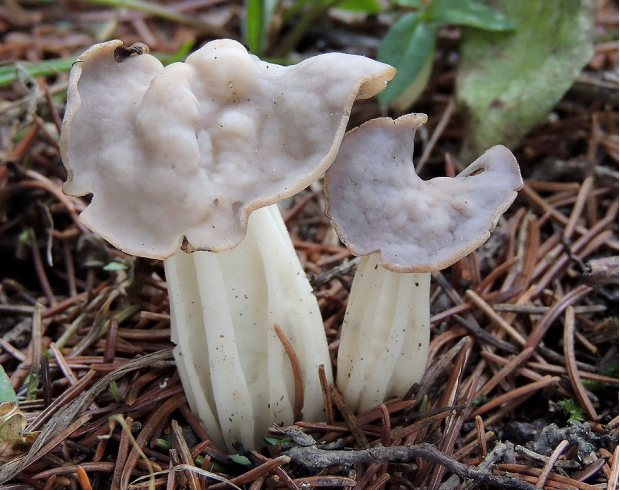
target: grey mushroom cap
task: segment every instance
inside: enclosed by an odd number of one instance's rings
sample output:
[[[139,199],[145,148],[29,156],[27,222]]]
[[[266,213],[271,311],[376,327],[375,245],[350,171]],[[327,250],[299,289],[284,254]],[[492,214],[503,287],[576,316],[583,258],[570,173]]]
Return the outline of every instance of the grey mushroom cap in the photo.
[[[262,62],[236,41],[224,39],[210,42],[189,56],[185,63],[175,63],[165,67],[143,46],[124,48],[121,41],[110,41],[89,48],[74,65],[70,76],[67,107],[61,139],[61,152],[68,174],[65,193],[78,196],[92,194],[92,201],[80,218],[88,227],[125,252],[146,257],[165,259],[182,249],[220,251],[232,248],[243,240],[250,212],[297,193],[322,174],[334,159],[343,136],[354,99],[375,96],[396,73],[392,67],[364,57],[334,53],[317,56],[288,67]]]
[[[408,114],[397,119],[381,118],[370,121],[346,134],[336,159],[326,174],[325,190],[327,201],[327,212],[339,236],[354,255],[365,256],[376,252],[380,253],[379,263],[387,269],[396,272],[430,272],[448,267],[473,251],[487,240],[501,216],[514,200],[523,183],[518,164],[512,153],[504,146],[494,146],[454,178],[441,177],[424,181],[416,174],[412,161],[415,130],[428,119],[422,114]]]

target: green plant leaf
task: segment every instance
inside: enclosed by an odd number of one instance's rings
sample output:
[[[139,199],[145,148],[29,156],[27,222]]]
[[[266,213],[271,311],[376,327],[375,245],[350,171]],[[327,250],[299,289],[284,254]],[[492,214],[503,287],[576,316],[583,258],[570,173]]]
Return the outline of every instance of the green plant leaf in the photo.
[[[516,29],[508,33],[501,33],[465,28],[461,48],[461,58],[457,76],[457,99],[466,116],[466,132],[461,157],[463,161],[470,161],[491,146],[500,143],[513,148],[529,130],[546,116],[569,88],[593,53],[591,38],[594,14],[594,0],[496,0],[494,5],[516,22]]]
[[[486,30],[501,31],[511,30],[515,28],[515,22],[501,12],[475,0],[434,0],[426,14],[428,20],[439,23],[446,24],[454,24],[473,27]]]
[[[111,271],[126,270],[129,266],[129,264],[123,262],[113,261],[103,266],[103,270],[107,271]]]
[[[378,95],[379,102],[385,104],[395,99],[405,91],[415,80],[421,72],[430,53],[434,52],[436,37],[434,29],[429,25],[421,20],[418,13],[414,12],[402,16],[388,31],[382,41],[378,51],[378,60],[393,66],[398,70],[396,75],[392,81],[388,82],[387,88]]]
[[[35,63],[30,63],[18,62],[27,71],[29,75],[33,77],[42,76],[49,76],[57,74],[61,72],[68,72],[71,68],[72,65],[78,58],[72,58],[70,59],[59,59],[47,60]],[[4,86],[13,82],[17,77],[17,69],[16,64],[6,65],[0,67],[0,86]]]
[[[336,8],[340,9],[366,13],[367,14],[376,14],[382,11],[381,4],[376,0],[343,0],[335,5]]]
[[[251,464],[250,460],[246,457],[238,454],[232,454],[228,456],[231,460],[237,463],[246,466],[252,465]]]
[[[290,442],[293,440],[289,437],[283,437],[263,436],[264,439],[269,445],[276,446],[274,445]]]
[[[411,8],[420,9],[422,10],[427,8],[428,7],[428,3],[423,1],[424,0],[395,0],[395,4],[399,6]]]
[[[125,402],[116,382],[112,381],[109,385],[110,392],[111,392],[116,402],[120,405],[121,405]]]
[[[11,402],[17,402],[18,399],[14,390],[12,387],[10,380],[3,367],[0,364],[0,403]]]
[[[151,54],[161,61],[163,65],[168,65],[176,62],[180,62],[186,59],[195,43],[195,39],[191,38],[184,42],[182,45],[175,53],[171,54],[156,52],[151,51],[150,55]]]
[[[245,29],[244,33],[245,37],[245,41],[253,53],[262,56],[267,48],[267,44],[272,17],[280,0],[246,0],[246,10]]]

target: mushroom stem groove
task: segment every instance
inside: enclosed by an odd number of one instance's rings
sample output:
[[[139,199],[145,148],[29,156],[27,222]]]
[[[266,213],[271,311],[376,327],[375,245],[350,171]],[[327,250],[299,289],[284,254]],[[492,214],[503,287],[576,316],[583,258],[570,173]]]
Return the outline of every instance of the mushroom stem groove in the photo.
[[[304,392],[303,416],[309,420],[324,420],[324,409],[318,373],[319,365],[331,366],[319,308],[294,249],[277,205],[273,205],[254,211],[250,217],[247,235],[240,245],[231,250],[218,253],[204,252],[178,253],[164,261],[171,302],[171,318],[172,340],[176,345],[174,355],[190,406],[216,444],[232,448],[232,442],[240,441],[247,447],[259,447],[264,444],[263,436],[272,423],[289,425],[294,423],[294,376],[290,361],[273,325],[278,324],[295,351],[301,368]],[[331,380],[331,372],[328,368],[327,375]]]
[[[341,339],[338,357],[337,383],[350,407],[362,413],[390,398],[404,396],[413,384],[421,379],[425,370],[430,338],[430,316],[429,311],[430,273],[399,273],[390,271],[378,265],[379,254],[375,253],[362,258],[355,275],[341,332]]]

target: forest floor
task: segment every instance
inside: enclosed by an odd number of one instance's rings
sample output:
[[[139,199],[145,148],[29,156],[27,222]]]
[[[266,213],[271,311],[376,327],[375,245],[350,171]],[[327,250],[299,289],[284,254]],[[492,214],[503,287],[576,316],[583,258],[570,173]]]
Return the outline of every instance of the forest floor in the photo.
[[[129,257],[91,233],[76,219],[88,199],[64,197],[61,187],[66,177],[58,145],[70,64],[88,46],[113,36],[127,43],[142,42],[171,57],[185,46],[195,48],[215,36],[239,37],[240,3],[231,1],[197,0],[168,5],[169,10],[182,9],[182,19],[164,19],[142,12],[74,2],[4,2],[0,8],[0,199],[0,360],[19,399],[19,406],[0,405],[0,490],[75,488],[227,488],[227,484],[204,476],[210,471],[240,487],[296,489],[323,486],[372,490],[384,488],[469,489],[475,488],[618,489],[618,39],[597,42],[593,59],[550,116],[531,131],[514,150],[526,183],[487,244],[445,271],[435,274],[431,291],[432,337],[428,373],[404,400],[392,400],[364,414],[355,415],[343,404],[336,388],[326,386],[329,422],[299,421],[296,425],[322,442],[338,441],[354,459],[347,464],[336,451],[274,445],[258,453],[239,447],[242,458],[231,458],[214,445],[189,409],[171,354],[169,305],[162,262]],[[289,200],[283,216],[319,301],[332,356],[338,351],[339,331],[356,262],[335,238],[323,209],[322,191],[315,185]],[[426,150],[425,178],[452,172],[463,134],[461,117],[454,108],[454,59],[458,52],[458,28],[441,31],[437,59],[428,87],[413,110],[427,113],[430,119],[416,142],[416,159]],[[321,18],[305,39],[301,56],[334,48],[372,54],[384,29],[375,18],[349,21]],[[618,31],[618,4],[602,2],[596,25],[601,33]],[[352,126],[386,113],[374,100],[353,106]],[[59,60],[50,74],[32,69],[42,60]],[[321,457],[325,468],[318,473],[309,468],[312,457]],[[148,474],[177,466],[181,471],[162,473],[149,480]],[[104,268],[109,263],[130,264],[128,268]],[[369,449],[384,446],[369,462]],[[19,435],[22,420],[28,423],[22,440]],[[289,430],[294,442],[306,437]]]

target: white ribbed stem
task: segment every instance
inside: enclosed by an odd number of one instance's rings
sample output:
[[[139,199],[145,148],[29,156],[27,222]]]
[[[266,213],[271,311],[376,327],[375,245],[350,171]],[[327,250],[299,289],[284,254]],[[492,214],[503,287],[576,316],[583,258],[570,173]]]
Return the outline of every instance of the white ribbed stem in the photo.
[[[430,273],[397,273],[386,270],[378,264],[378,253],[363,258],[355,275],[342,328],[338,360],[338,372],[337,383],[349,406],[362,413],[393,396],[402,397],[414,383],[421,379],[426,366],[430,333],[429,299],[430,289]]]
[[[302,370],[304,386],[303,416],[309,420],[320,420],[325,416],[318,374],[318,366],[323,363],[331,380],[330,360],[319,308],[294,249],[278,208],[274,205],[253,212],[250,217],[247,236],[243,242],[234,249],[216,254],[207,252],[179,253],[165,261],[171,307],[172,340],[177,344],[174,353],[190,406],[217,444],[225,443],[231,450],[233,441],[239,440],[248,447],[257,447],[263,444],[263,437],[271,423],[293,424],[294,381],[290,362],[272,326],[277,323],[293,346]]]

